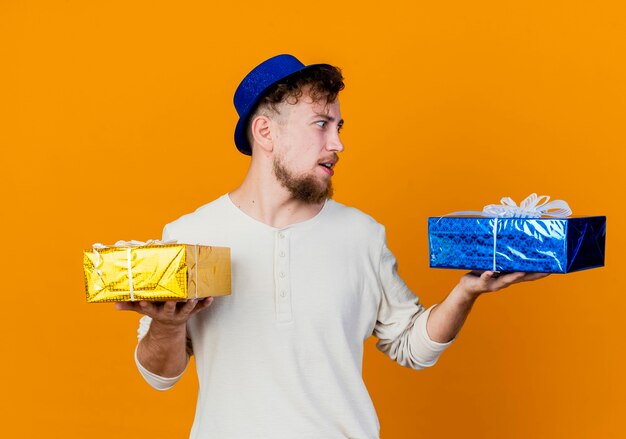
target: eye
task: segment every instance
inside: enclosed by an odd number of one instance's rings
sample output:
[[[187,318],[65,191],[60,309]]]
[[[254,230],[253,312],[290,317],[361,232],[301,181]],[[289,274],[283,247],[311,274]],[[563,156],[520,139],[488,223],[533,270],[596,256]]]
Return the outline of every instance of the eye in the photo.
[[[328,122],[324,120],[322,120],[315,122],[315,123],[322,128],[325,128]]]

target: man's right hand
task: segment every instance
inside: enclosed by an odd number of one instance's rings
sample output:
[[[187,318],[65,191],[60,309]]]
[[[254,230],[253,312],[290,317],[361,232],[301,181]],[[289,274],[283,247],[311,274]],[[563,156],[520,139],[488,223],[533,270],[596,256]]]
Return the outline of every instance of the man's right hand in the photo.
[[[162,377],[175,377],[181,374],[186,367],[187,361],[186,347],[187,343],[187,331],[186,326],[187,322],[192,315],[209,306],[213,300],[212,296],[200,300],[192,299],[186,302],[169,301],[165,302],[150,302],[146,301],[132,302],[122,302],[116,303],[116,309],[134,311],[152,318],[149,330],[140,341],[137,348],[137,359],[142,366],[149,371]]]
[[[192,315],[211,305],[214,297],[209,297],[201,299],[192,299],[185,302],[165,301],[167,302],[150,302],[146,301],[132,302],[120,302],[116,303],[116,309],[134,311],[148,316],[160,325],[168,327],[178,327],[185,324]]]

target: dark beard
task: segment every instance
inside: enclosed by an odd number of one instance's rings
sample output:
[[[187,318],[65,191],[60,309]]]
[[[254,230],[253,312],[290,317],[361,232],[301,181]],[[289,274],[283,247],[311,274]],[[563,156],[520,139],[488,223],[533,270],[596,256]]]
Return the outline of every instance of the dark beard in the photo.
[[[294,199],[301,201],[307,204],[318,204],[333,196],[333,192],[332,181],[329,180],[327,185],[320,184],[313,176],[309,176],[299,177],[295,176],[281,163],[279,159],[275,158],[273,162],[273,170],[277,179],[290,193]]]

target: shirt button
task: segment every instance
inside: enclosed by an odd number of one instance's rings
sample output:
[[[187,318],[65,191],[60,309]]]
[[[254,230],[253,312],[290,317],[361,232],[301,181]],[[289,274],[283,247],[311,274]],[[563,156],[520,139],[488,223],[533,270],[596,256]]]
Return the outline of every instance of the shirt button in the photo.
[[[285,257],[286,254],[285,251],[281,251],[280,254],[281,257]]]
[[[285,290],[283,290],[280,292],[280,296],[282,297],[286,297],[286,293],[287,294]]]
[[[281,278],[284,278],[286,275],[284,271],[281,271],[279,275],[280,275]]]
[[[279,232],[279,236],[281,239],[285,238],[285,234],[281,232],[280,234]]]

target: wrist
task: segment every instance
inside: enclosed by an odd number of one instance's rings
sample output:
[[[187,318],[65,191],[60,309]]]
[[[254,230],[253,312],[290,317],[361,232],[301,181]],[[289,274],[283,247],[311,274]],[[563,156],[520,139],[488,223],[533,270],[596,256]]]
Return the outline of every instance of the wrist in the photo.
[[[478,298],[482,293],[477,291],[471,290],[465,287],[462,283],[458,283],[452,291],[450,295],[457,301],[466,304],[473,304]]]
[[[151,338],[155,340],[171,339],[186,338],[187,332],[186,326],[186,322],[178,323],[167,323],[157,320],[153,319],[150,325],[150,328],[147,335],[150,335]]]

